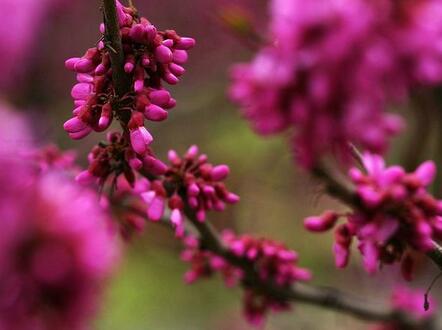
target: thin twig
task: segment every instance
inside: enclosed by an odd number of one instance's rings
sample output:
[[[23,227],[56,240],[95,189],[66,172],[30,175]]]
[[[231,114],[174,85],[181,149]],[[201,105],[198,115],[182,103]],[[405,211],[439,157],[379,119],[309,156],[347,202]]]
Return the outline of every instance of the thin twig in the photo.
[[[363,156],[359,150],[358,150],[354,144],[350,143],[348,144],[349,146],[350,152],[361,168],[365,169],[365,166],[363,160]]]

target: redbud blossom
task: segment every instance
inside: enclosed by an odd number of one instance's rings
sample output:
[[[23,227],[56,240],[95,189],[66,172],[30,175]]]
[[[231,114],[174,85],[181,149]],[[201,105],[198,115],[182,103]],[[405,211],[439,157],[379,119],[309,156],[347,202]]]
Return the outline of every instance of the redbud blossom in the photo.
[[[313,167],[318,159],[325,154],[340,152],[346,156],[346,144],[348,140],[372,152],[381,153],[386,150],[390,137],[398,133],[403,125],[400,117],[384,112],[390,104],[403,104],[408,98],[413,87],[433,88],[442,82],[442,53],[439,46],[442,39],[442,3],[436,0],[426,0],[415,3],[406,1],[379,1],[361,0],[349,1],[331,0],[327,1],[271,0],[271,17],[268,40],[251,62],[235,66],[232,71],[233,84],[230,90],[230,97],[241,106],[242,112],[259,134],[265,135],[279,133],[289,129],[294,133],[293,148],[299,161],[306,167]]]
[[[374,273],[380,264],[391,264],[397,261],[402,262],[402,273],[406,279],[411,279],[412,260],[407,250],[412,249],[423,253],[430,252],[433,248],[433,240],[442,239],[442,200],[437,199],[427,192],[429,185],[433,182],[436,172],[435,164],[430,161],[424,162],[413,173],[406,173],[404,169],[399,166],[386,167],[385,163],[381,156],[365,153],[362,158],[366,172],[355,168],[350,168],[349,175],[356,188],[355,191],[357,203],[352,213],[345,215],[347,222],[338,226],[335,232],[335,243],[333,249],[336,260],[336,265],[341,268],[346,266],[349,258],[351,241],[355,238],[359,241],[358,248],[362,255],[365,269],[370,273]],[[332,212],[328,211],[321,216],[307,218],[305,222],[306,228],[312,231],[322,231],[332,228],[338,217]]]
[[[115,83],[112,79],[111,68],[110,51],[102,40],[95,48],[89,48],[82,57],[69,58],[65,63],[66,68],[77,73],[77,83],[72,89],[71,94],[74,100],[75,108],[73,112],[74,117],[66,122],[64,127],[72,139],[81,139],[93,131],[104,131],[110,126],[114,117],[120,120],[124,117],[124,125],[129,124],[132,147],[136,153],[144,155],[153,139],[151,135],[144,126],[144,120],[157,121],[162,121],[168,118],[168,110],[174,107],[176,102],[163,86],[163,81],[169,84],[176,84],[185,71],[181,65],[187,61],[187,51],[195,45],[195,39],[181,37],[173,30],[159,31],[144,17],[139,18],[132,8],[124,6],[117,0],[117,13],[122,39],[125,62],[124,70],[130,77],[132,89],[127,95],[120,95],[116,98]],[[100,27],[100,31],[106,39],[104,23]]]
[[[90,191],[82,189],[58,172],[53,172],[61,163],[47,163],[45,167],[40,166],[42,160],[33,165],[31,160],[24,162],[11,157],[0,157],[0,184],[2,188],[0,192],[0,217],[3,221],[0,236],[0,329],[83,329],[88,326],[97,308],[103,285],[114,266],[118,255],[118,245],[107,216],[97,203],[98,196]]]
[[[223,242],[231,253],[252,263],[261,280],[271,282],[280,287],[286,288],[298,282],[303,282],[311,280],[311,273],[306,269],[297,266],[298,256],[296,252],[288,249],[282,244],[268,239],[258,239],[248,235],[236,236],[232,231],[225,231],[222,235]],[[187,236],[184,240],[186,248],[182,254],[182,259],[190,264],[191,268],[184,276],[186,283],[192,283],[201,278],[209,277],[215,273],[220,273],[228,287],[238,284],[245,275],[242,270],[223,258],[205,249],[195,237]],[[269,311],[282,311],[290,308],[289,302],[280,300],[274,297],[266,295],[252,287],[244,286],[244,315],[251,324],[258,326],[262,324]]]

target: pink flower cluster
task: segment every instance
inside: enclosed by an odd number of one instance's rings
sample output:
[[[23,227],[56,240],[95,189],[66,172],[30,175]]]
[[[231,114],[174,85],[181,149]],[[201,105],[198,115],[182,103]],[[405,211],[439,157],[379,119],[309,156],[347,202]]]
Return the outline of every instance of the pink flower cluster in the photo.
[[[225,231],[222,235],[222,240],[231,254],[239,260],[245,260],[253,264],[258,276],[264,281],[271,282],[280,287],[286,288],[299,281],[303,282],[311,279],[311,273],[306,269],[297,266],[298,256],[296,252],[288,249],[282,244],[268,239],[258,239],[248,235],[236,236],[232,231]],[[198,240],[193,237],[186,237],[184,240],[186,248],[182,254],[182,259],[190,264],[191,268],[185,275],[185,281],[190,284],[203,277],[208,277],[217,272],[222,274],[227,286],[233,286],[245,277],[243,271],[224,258],[204,249]],[[244,310],[245,316],[250,323],[256,325],[261,325],[268,311],[280,311],[290,308],[289,302],[279,300],[275,297],[267,296],[244,283],[245,287],[244,304]]]
[[[410,316],[416,320],[424,320],[429,319],[434,316],[437,309],[435,302],[431,298],[430,309],[427,311],[424,310],[424,295],[425,293],[421,290],[416,290],[401,286],[396,288],[393,292],[391,298],[391,303],[392,307],[401,312],[405,313]],[[372,328],[372,330],[406,330],[407,328],[396,322],[388,322],[390,323],[379,324]]]
[[[158,221],[164,216],[166,200],[171,211],[170,218],[172,223],[176,228],[176,234],[181,237],[184,233],[184,210],[186,203],[194,213],[198,221],[205,221],[206,217],[206,212],[211,210],[224,211],[226,204],[233,204],[239,202],[239,196],[229,191],[223,182],[227,177],[230,171],[228,165],[219,165],[215,166],[208,162],[208,157],[204,154],[199,154],[199,150],[197,146],[191,146],[182,158],[173,150],[169,151],[168,156],[170,164],[167,168],[163,177],[157,180],[152,181],[149,191],[145,192],[142,196],[148,206],[148,218],[154,221]]]
[[[81,172],[77,177],[77,181],[86,184],[98,181],[102,186],[111,176],[116,180],[122,173],[130,184],[134,186],[137,171],[145,171],[151,175],[160,175],[165,173],[167,166],[155,157],[151,149],[147,148],[143,155],[137,154],[127,143],[127,137],[118,132],[107,133],[107,141],[101,142],[92,149],[88,156],[89,166],[87,170]]]
[[[137,154],[144,155],[153,139],[144,125],[144,120],[159,121],[165,120],[168,115],[167,109],[173,108],[176,103],[167,90],[163,86],[162,80],[172,85],[178,83],[180,77],[185,71],[182,66],[187,60],[187,51],[195,45],[194,39],[181,37],[173,30],[159,31],[145,17],[139,18],[133,9],[122,5],[117,0],[117,11],[121,32],[125,62],[124,70],[130,78],[132,86],[131,92],[127,95],[116,95],[112,74],[110,56],[111,50],[106,47],[106,33],[104,24],[100,25],[100,30],[103,35],[104,40],[98,43],[97,47],[91,48],[80,58],[70,58],[65,63],[67,68],[77,73],[78,82],[73,88],[71,93],[75,103],[74,116],[63,125],[65,129],[73,139],[81,139],[87,135],[93,130],[100,132],[106,130],[111,124],[113,117],[119,119],[129,117],[126,123],[129,129],[132,148]]]
[[[36,149],[30,152],[30,160],[36,163],[42,173],[53,170],[64,171],[72,171],[76,172],[77,168],[75,164],[76,157],[76,153],[71,150],[67,151],[63,151],[59,149],[56,145],[52,144]]]
[[[89,161],[89,168],[77,175],[76,180],[83,184],[97,183],[110,192],[110,200],[105,201],[121,221],[123,236],[129,238],[132,232],[141,230],[144,226],[140,214],[146,214],[148,219],[155,221],[159,221],[167,216],[176,230],[176,236],[182,237],[185,230],[184,216],[185,208],[194,213],[198,221],[205,221],[207,211],[223,211],[227,204],[233,204],[239,202],[239,196],[229,191],[223,181],[227,178],[230,171],[228,165],[211,165],[206,154],[200,154],[197,146],[190,147],[182,158],[173,150],[169,151],[169,158],[170,164],[166,165],[155,157],[150,149],[148,153],[143,156],[137,154],[127,147],[124,136],[119,133],[108,133],[107,142],[102,142],[93,148],[88,157]],[[119,203],[127,206],[124,210],[118,209]],[[166,205],[171,212],[166,211]]]
[[[315,0],[306,2],[301,0],[272,0],[271,5],[270,42],[262,48],[250,63],[235,66],[232,72],[233,84],[230,91],[231,98],[241,106],[244,115],[259,134],[268,135],[292,129],[295,135],[293,142],[299,161],[306,167],[314,166],[319,157],[326,153],[335,152],[346,155],[346,141],[351,141],[372,152],[381,153],[385,151],[389,137],[397,133],[402,128],[402,120],[395,115],[384,113],[389,104],[399,104],[406,100],[412,88],[417,86],[429,88],[437,86],[442,80],[442,3],[437,0],[407,1],[385,0],[359,0],[351,1],[329,0]]]
[[[232,287],[238,284],[243,277],[243,271],[240,269],[232,265],[223,258],[207,250],[202,249],[200,240],[194,236],[188,235],[183,238],[183,242],[185,246],[185,250],[181,254],[181,259],[189,264],[192,267],[184,274],[184,280],[187,284],[191,284],[202,278],[208,278],[217,273],[221,274],[227,287]]]
[[[118,252],[115,236],[111,233],[107,217],[96,204],[97,196],[91,192],[82,189],[56,172],[48,171],[38,177],[33,167],[29,167],[13,160],[1,158],[0,184],[2,188],[0,192],[0,217],[2,221],[2,229],[0,233],[0,329],[84,329],[95,312],[102,287],[114,266]]]
[[[0,89],[3,93],[4,91],[13,92],[11,89],[21,82],[30,66],[35,62],[35,49],[38,45],[36,41],[40,32],[45,25],[45,22],[50,15],[57,7],[61,7],[65,8],[70,6],[69,1],[63,0],[42,0],[37,2],[33,0],[0,0],[0,7],[3,9],[0,14],[1,19],[0,32],[0,69],[2,73],[0,77]],[[29,51],[32,48],[34,51]],[[32,26],[32,28],[27,27]]]
[[[113,217],[118,223],[120,234],[127,242],[136,234],[144,232],[146,221],[147,206],[143,199],[139,196],[149,190],[151,182],[147,179],[142,177],[137,177],[134,184],[128,183],[126,176],[119,176],[114,183],[116,187],[109,187],[113,191],[106,197],[102,196],[101,203],[104,207],[112,211]]]
[[[381,156],[365,153],[362,158],[366,173],[354,167],[349,170],[349,175],[356,188],[357,206],[352,213],[345,215],[347,222],[338,226],[335,233],[334,251],[337,267],[345,267],[348,261],[352,239],[357,238],[359,242],[358,246],[363,256],[364,266],[369,273],[375,272],[379,263],[390,264],[396,261],[402,261],[402,270],[405,278],[409,280],[411,276],[412,262],[411,257],[406,253],[409,247],[424,253],[434,249],[432,239],[442,239],[442,200],[435,199],[427,190],[428,186],[432,183],[436,173],[436,168],[434,162],[428,161],[419,166],[413,173],[407,173],[399,166],[386,167],[384,161]],[[310,217],[305,220],[306,229],[317,232],[328,230],[335,226],[339,216],[330,210],[318,217]]]

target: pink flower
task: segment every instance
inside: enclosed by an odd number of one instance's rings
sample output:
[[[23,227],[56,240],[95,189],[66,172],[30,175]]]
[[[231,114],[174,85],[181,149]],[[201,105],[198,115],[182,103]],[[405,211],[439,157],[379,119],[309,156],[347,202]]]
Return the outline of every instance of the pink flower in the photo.
[[[169,160],[171,165],[166,173],[166,177],[170,185],[178,187],[177,183],[181,183],[186,192],[186,201],[190,208],[194,210],[199,221],[204,221],[206,212],[211,210],[222,211],[225,209],[225,204],[233,204],[238,202],[239,198],[236,194],[229,192],[223,182],[227,177],[230,171],[228,165],[220,165],[214,166],[208,162],[206,154],[199,154],[197,146],[191,146],[183,157],[179,157],[175,151],[169,151]],[[176,193],[176,199],[182,199]],[[184,205],[183,200],[180,204]]]
[[[22,162],[1,158],[0,162],[3,169],[0,174],[0,183],[3,187],[0,193],[0,216],[3,220],[0,236],[0,329],[28,329],[32,328],[59,329],[84,329],[96,310],[103,283],[113,269],[118,253],[118,248],[109,226],[108,219],[97,203],[97,196],[91,192],[81,189],[71,181],[54,172],[48,171],[41,175],[37,175],[33,168],[26,165]]]
[[[43,0],[39,1],[29,0],[0,0],[0,6],[2,10],[0,14],[0,70],[2,73],[0,76],[0,90],[8,90],[19,85],[28,69],[32,64],[33,58],[31,49],[35,49],[37,45],[38,35],[41,31],[44,24],[50,13],[60,5],[68,6],[70,2],[63,0]]]
[[[438,0],[424,0],[415,5],[407,2],[357,0],[348,2],[336,0],[327,1],[273,0],[271,4],[271,15],[269,40],[250,63],[236,65],[232,71],[233,84],[230,90],[230,97],[240,105],[242,112],[258,133],[263,135],[280,133],[288,129],[294,131],[293,146],[298,160],[306,167],[314,166],[317,160],[324,154],[339,152],[346,156],[346,142],[351,141],[372,152],[381,153],[386,150],[389,138],[400,130],[403,125],[399,117],[384,112],[390,104],[400,104],[406,101],[412,87],[419,86],[429,88],[436,86],[442,81],[442,53],[439,46],[442,39],[442,6]]]
[[[147,214],[149,219],[153,221],[159,221],[165,216],[166,204],[171,212],[169,218],[176,231],[176,235],[181,238],[184,234],[184,211],[186,203],[194,213],[198,221],[205,221],[207,211],[223,211],[227,204],[233,204],[239,202],[239,196],[227,190],[224,182],[230,171],[228,165],[219,165],[215,166],[209,163],[206,155],[200,154],[197,146],[191,146],[184,156],[180,157],[174,150],[170,150],[168,154],[170,163],[168,166],[152,157],[148,156],[144,160],[145,170],[159,176],[151,181],[150,189],[141,195],[147,206]]]
[[[0,156],[5,155],[9,155],[10,157],[19,158],[23,157],[33,146],[33,140],[30,128],[29,128],[25,118],[17,112],[15,112],[13,108],[0,100]]]
[[[229,250],[240,259],[245,259],[254,265],[255,270],[263,281],[269,281],[280,287],[286,288],[299,281],[303,282],[311,280],[311,273],[306,269],[297,266],[298,257],[296,252],[288,249],[283,244],[267,239],[258,239],[248,235],[236,236],[233,232],[225,231],[222,235],[223,240]],[[242,271],[227,260],[205,249],[195,237],[189,235],[183,239],[186,248],[182,254],[182,259],[190,264],[191,268],[185,275],[186,283],[192,283],[200,278],[209,277],[217,272],[222,275],[227,286],[238,284],[244,275]],[[286,301],[281,301],[274,297],[269,296],[257,291],[252,287],[246,287],[244,293],[244,315],[251,324],[258,326],[264,322],[266,314],[270,311],[282,311],[290,308],[290,304]]]
[[[401,286],[394,289],[391,298],[391,303],[392,307],[401,312],[405,313],[411,317],[416,320],[424,320],[433,317],[437,309],[437,307],[433,299],[430,297],[430,309],[427,311],[425,311],[424,306],[424,296],[425,292],[422,290],[417,290],[408,288],[404,286]],[[372,328],[374,330],[401,330],[405,328],[402,325],[396,322],[388,322],[390,323],[379,324]]]
[[[430,161],[424,162],[413,173],[407,173],[399,166],[387,167],[382,157],[377,155],[367,153],[362,156],[366,173],[356,168],[350,168],[349,175],[356,188],[357,205],[351,214],[346,215],[347,222],[336,229],[334,250],[337,267],[345,267],[348,261],[350,245],[354,237],[359,241],[358,247],[362,255],[365,269],[370,273],[375,273],[380,263],[390,264],[400,260],[403,264],[402,269],[405,279],[411,279],[412,261],[407,251],[410,248],[425,253],[434,249],[432,241],[442,238],[442,200],[438,200],[428,193],[427,189],[434,179],[436,172],[435,164]],[[305,220],[306,228],[312,231],[325,231],[334,226],[338,217],[336,213],[329,211],[318,217],[310,217]]]
[[[165,164],[155,158],[152,151],[148,146],[150,139],[150,135],[143,126],[131,132],[132,144],[127,146],[127,140],[119,133],[108,133],[106,142],[102,142],[98,145],[94,147],[88,156],[89,165],[88,169],[82,172],[77,175],[77,181],[86,184],[97,182],[102,185],[112,176],[118,177],[122,174],[131,185],[135,185],[137,171],[143,170],[152,175],[159,175],[164,174],[167,168]]]
[[[73,112],[74,117],[66,122],[64,128],[74,140],[82,138],[94,130],[100,132],[106,130],[111,124],[114,117],[137,122],[131,129],[131,141],[133,150],[142,156],[146,151],[153,138],[144,127],[144,118],[151,121],[162,121],[168,118],[168,110],[174,107],[176,102],[163,86],[163,82],[170,84],[175,84],[179,82],[179,78],[185,71],[182,66],[187,60],[187,51],[195,45],[194,39],[181,37],[173,30],[159,31],[144,17],[139,18],[132,8],[125,7],[117,0],[117,11],[122,37],[125,61],[124,70],[130,77],[132,89],[128,95],[120,95],[119,105],[114,100],[114,84],[111,73],[111,65],[108,48],[101,41],[96,47],[88,49],[82,57],[69,58],[65,63],[66,68],[77,73],[77,83],[73,88],[71,94],[74,100],[75,108]],[[105,27],[103,23],[100,27],[101,34],[105,34]]]

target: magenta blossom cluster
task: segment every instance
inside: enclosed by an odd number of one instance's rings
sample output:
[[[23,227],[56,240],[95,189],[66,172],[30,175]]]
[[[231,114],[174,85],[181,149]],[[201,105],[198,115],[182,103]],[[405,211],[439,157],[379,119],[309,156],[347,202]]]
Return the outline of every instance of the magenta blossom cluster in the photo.
[[[239,196],[229,191],[223,182],[227,177],[230,171],[228,165],[219,165],[215,166],[208,162],[208,157],[204,154],[199,154],[199,148],[194,145],[189,148],[182,158],[173,150],[169,151],[168,156],[170,162],[163,176],[156,180],[152,180],[149,191],[141,194],[148,206],[147,214],[150,220],[157,221],[164,217],[166,201],[171,211],[170,218],[172,223],[176,228],[176,232],[178,236],[182,236],[184,232],[184,213],[186,205],[194,212],[197,220],[202,222],[205,221],[207,210],[223,211],[227,204],[233,204],[239,202]]]
[[[150,149],[148,153],[143,156],[136,153],[126,145],[125,137],[119,133],[109,133],[106,142],[102,142],[93,148],[88,157],[89,161],[89,168],[79,173],[76,178],[82,184],[98,183],[105,190],[110,192],[111,198],[105,202],[121,221],[123,236],[127,238],[135,231],[140,231],[144,227],[141,214],[152,221],[159,221],[168,217],[176,230],[177,237],[182,237],[185,230],[185,211],[193,212],[198,221],[205,221],[207,211],[223,211],[227,204],[235,204],[240,200],[239,196],[229,191],[224,183],[230,172],[228,165],[211,165],[206,154],[199,154],[198,146],[191,146],[182,158],[174,150],[169,151],[169,164],[165,164],[155,157]],[[121,209],[117,209],[119,204],[126,205]]]
[[[437,309],[437,307],[433,299],[430,298],[431,302],[430,305],[429,310],[425,311],[424,306],[424,290],[419,290],[411,289],[406,287],[400,286],[395,289],[392,294],[391,299],[391,303],[392,307],[398,311],[405,313],[413,318],[413,319],[422,321],[433,317]],[[377,325],[371,328],[373,330],[404,330],[408,329],[395,321]]]
[[[243,276],[243,271],[227,262],[224,258],[215,254],[210,251],[202,249],[200,240],[194,236],[188,235],[183,238],[183,242],[185,246],[185,250],[181,254],[181,259],[190,265],[192,267],[184,274],[184,281],[188,284],[192,284],[202,278],[208,278],[217,273],[221,274],[227,287],[233,287],[239,284]]]
[[[22,82],[26,75],[30,66],[35,63],[35,58],[33,55],[39,46],[36,40],[39,40],[39,35],[42,31],[48,17],[55,14],[56,9],[65,9],[70,7],[70,2],[65,0],[42,0],[37,2],[32,0],[0,0],[0,7],[4,9],[1,13],[0,38],[0,70],[2,74],[0,77],[0,91],[11,93],[16,85]],[[31,25],[34,28],[26,28]],[[31,53],[29,49],[35,50]]]
[[[106,197],[103,195],[100,202],[102,206],[112,212],[113,218],[117,221],[120,233],[124,240],[129,241],[136,234],[142,233],[145,227],[147,207],[145,202],[141,197],[142,194],[149,190],[151,185],[149,180],[146,178],[138,176],[134,184],[128,183],[126,176],[119,176],[115,182],[115,186],[109,188],[113,192]]]
[[[156,121],[164,121],[168,116],[167,110],[173,108],[176,103],[167,90],[163,86],[163,81],[169,84],[176,84],[185,71],[182,66],[188,59],[187,51],[195,45],[195,39],[182,37],[172,30],[160,31],[144,17],[138,18],[133,8],[123,6],[117,0],[117,11],[122,39],[125,62],[124,70],[130,79],[131,89],[127,95],[116,95],[115,86],[112,76],[110,54],[113,50],[106,46],[107,42],[107,36],[104,24],[99,27],[104,39],[96,47],[88,49],[82,58],[71,58],[66,61],[66,67],[77,73],[78,82],[73,88],[71,93],[75,103],[74,116],[63,125],[65,129],[73,139],[81,139],[94,130],[99,132],[108,129],[114,117],[123,122],[129,130],[132,148],[137,154],[144,155],[153,139],[143,124],[145,120]]]
[[[108,219],[97,204],[97,196],[91,192],[80,188],[75,184],[58,173],[47,171],[43,174],[37,176],[35,169],[18,162],[1,158],[0,184],[2,188],[0,192],[0,217],[3,221],[0,236],[0,329],[85,329],[96,309],[102,287],[114,266],[118,252],[117,243],[109,225]]]
[[[54,171],[52,170],[64,171],[68,171],[77,172],[77,166],[75,165],[76,155],[75,151],[70,150],[66,151],[62,151],[55,144],[51,144],[31,151],[29,156],[30,160],[35,163],[41,172]]]
[[[436,173],[436,166],[431,160],[421,164],[413,173],[406,173],[402,167],[396,166],[386,167],[383,158],[377,155],[366,153],[362,158],[365,171],[355,168],[350,168],[349,175],[356,188],[357,204],[352,213],[344,215],[348,221],[336,227],[334,250],[337,267],[345,267],[348,261],[351,243],[354,237],[359,241],[358,247],[362,254],[365,268],[370,273],[375,272],[379,263],[388,264],[401,260],[404,278],[411,279],[412,260],[406,249],[410,248],[425,253],[434,249],[433,240],[442,238],[442,200],[435,199],[427,190],[428,186],[432,183]],[[328,230],[335,226],[339,215],[332,211],[328,211],[318,217],[310,217],[305,220],[306,229],[317,232]]]
[[[231,98],[241,106],[244,115],[259,134],[265,135],[283,132],[288,129],[294,131],[293,145],[299,161],[306,167],[314,166],[319,157],[327,153],[347,154],[346,142],[351,141],[372,152],[383,153],[388,145],[389,137],[397,133],[403,125],[401,119],[395,115],[384,113],[389,104],[402,104],[410,94],[412,87],[432,88],[442,83],[442,3],[437,0],[407,1],[387,0],[358,0],[352,1],[330,0],[315,0],[306,2],[301,0],[272,0],[271,5],[270,39],[250,63],[235,66],[232,72],[233,84],[230,91]]]
[[[297,282],[303,282],[311,279],[311,273],[306,269],[297,266],[298,258],[297,252],[287,249],[284,244],[267,239],[258,239],[249,235],[237,236],[232,231],[223,231],[222,239],[229,252],[240,260],[246,260],[254,265],[254,269],[261,280],[270,282],[282,288],[287,288]],[[212,276],[215,272],[222,274],[226,285],[230,287],[237,283],[245,277],[244,272],[224,258],[204,249],[196,238],[189,236],[184,239],[186,247],[182,254],[182,259],[190,264],[191,268],[185,275],[186,283],[192,283],[200,278]],[[260,326],[263,322],[268,311],[280,311],[290,309],[290,304],[286,301],[282,301],[258,291],[244,283],[245,287],[244,298],[244,313],[246,318],[251,324]]]
[[[127,181],[134,186],[136,179],[136,172],[143,171],[152,175],[160,175],[166,172],[167,166],[155,157],[151,149],[147,148],[143,155],[136,153],[128,143],[125,135],[118,132],[112,132],[107,134],[106,141],[101,142],[92,149],[88,156],[89,165],[88,169],[78,174],[77,181],[86,184],[98,181],[102,186],[108,178],[112,177],[116,180],[120,175],[124,175]]]

